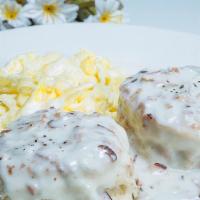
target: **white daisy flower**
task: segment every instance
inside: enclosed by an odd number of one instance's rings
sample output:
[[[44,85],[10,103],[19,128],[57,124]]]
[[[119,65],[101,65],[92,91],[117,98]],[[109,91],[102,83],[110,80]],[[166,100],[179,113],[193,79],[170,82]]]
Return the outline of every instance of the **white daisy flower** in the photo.
[[[123,21],[123,11],[120,7],[120,2],[117,0],[95,0],[96,10],[96,15],[91,15],[84,21],[89,22],[94,22],[109,23],[107,22],[116,23],[122,23]]]
[[[28,18],[26,17],[25,17],[22,6],[14,1],[10,0],[5,0],[2,4],[1,2],[0,11],[0,20],[3,21],[4,21],[9,25],[13,27],[21,27],[30,25],[30,22]]]
[[[75,20],[77,16],[77,12],[79,8],[77,5],[63,3],[66,1],[62,0],[29,0],[27,5],[25,5],[24,10],[26,13],[27,17],[31,18],[37,24],[47,24],[60,23],[71,22]]]

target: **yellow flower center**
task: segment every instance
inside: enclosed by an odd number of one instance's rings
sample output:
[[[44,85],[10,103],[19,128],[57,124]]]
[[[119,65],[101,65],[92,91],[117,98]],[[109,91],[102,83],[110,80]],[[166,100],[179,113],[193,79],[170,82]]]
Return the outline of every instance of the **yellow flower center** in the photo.
[[[4,16],[6,20],[15,20],[17,18],[19,11],[18,9],[9,7],[10,6],[6,6],[5,9]]]
[[[111,19],[111,13],[107,11],[106,11],[101,15],[100,20],[100,22],[105,23],[109,22]]]
[[[45,4],[43,7],[44,13],[47,15],[56,15],[56,13],[58,9],[57,5],[53,4]]]

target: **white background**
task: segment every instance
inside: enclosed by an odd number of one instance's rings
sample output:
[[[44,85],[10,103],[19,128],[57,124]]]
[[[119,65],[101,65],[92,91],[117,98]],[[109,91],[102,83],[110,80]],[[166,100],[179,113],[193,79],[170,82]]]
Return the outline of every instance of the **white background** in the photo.
[[[124,0],[125,2],[126,11],[131,19],[131,24],[138,25],[148,26],[179,31],[188,32],[198,34],[200,34],[200,0]]]

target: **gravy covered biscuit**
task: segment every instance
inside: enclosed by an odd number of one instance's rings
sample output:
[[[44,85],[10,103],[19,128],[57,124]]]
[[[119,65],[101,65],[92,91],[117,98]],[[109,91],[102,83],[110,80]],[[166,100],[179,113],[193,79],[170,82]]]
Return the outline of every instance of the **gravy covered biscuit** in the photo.
[[[3,131],[0,140],[0,199],[21,200],[40,200],[44,199],[55,200],[116,200],[121,199],[132,200],[132,196],[137,197],[137,191],[134,183],[133,170],[133,163],[129,154],[129,143],[125,132],[113,119],[95,113],[88,115],[79,112],[61,113],[52,108],[48,110],[40,111],[29,116],[26,116],[11,124],[8,129]]]
[[[120,91],[120,105],[118,111],[118,116],[119,120],[126,128],[129,133],[132,137],[138,151],[152,162],[157,162],[176,168],[184,169],[195,168],[200,169],[200,95],[200,68],[198,67],[187,66],[182,68],[171,68],[152,72],[142,71],[136,75],[127,79],[122,85]]]

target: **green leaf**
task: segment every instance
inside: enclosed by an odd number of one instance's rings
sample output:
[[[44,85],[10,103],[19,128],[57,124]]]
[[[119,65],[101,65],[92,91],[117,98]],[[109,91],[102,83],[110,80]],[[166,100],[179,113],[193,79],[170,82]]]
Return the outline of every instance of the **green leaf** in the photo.
[[[95,15],[96,13],[95,5],[95,1],[93,0],[67,0],[64,2],[72,4],[77,4],[79,7],[78,15],[77,20],[80,21],[84,21],[84,19],[85,19],[90,15]]]

